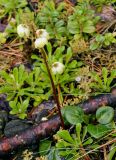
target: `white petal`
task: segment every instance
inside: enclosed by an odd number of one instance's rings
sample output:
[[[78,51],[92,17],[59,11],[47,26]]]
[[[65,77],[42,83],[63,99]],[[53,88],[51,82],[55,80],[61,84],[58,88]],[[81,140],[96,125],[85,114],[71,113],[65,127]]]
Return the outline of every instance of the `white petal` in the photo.
[[[61,74],[65,71],[64,70],[65,66],[61,63],[59,62],[55,62],[54,64],[53,62],[52,69],[53,74],[58,74],[56,73]]]
[[[78,76],[74,79],[78,82],[82,81],[81,80],[81,78],[82,77]]]
[[[48,41],[49,37],[49,33],[44,29],[38,29],[36,32],[36,34],[38,38],[43,38],[43,37],[47,39]]]
[[[25,37],[23,36],[29,37],[30,32],[28,27],[26,27],[22,24],[21,24],[17,26],[17,32],[20,38],[21,37]]]
[[[47,39],[43,37],[44,38],[37,38],[35,41],[35,48],[42,48],[48,43]]]

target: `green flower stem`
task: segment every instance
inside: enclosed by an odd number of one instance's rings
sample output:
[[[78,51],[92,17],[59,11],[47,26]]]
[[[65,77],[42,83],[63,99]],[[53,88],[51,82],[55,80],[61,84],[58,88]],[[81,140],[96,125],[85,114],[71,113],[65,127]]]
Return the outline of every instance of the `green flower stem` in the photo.
[[[47,69],[48,73],[51,83],[54,97],[55,101],[56,101],[57,107],[61,121],[62,128],[64,129],[64,121],[61,113],[61,109],[58,97],[56,91],[55,85],[50,71],[47,61],[46,54],[46,52],[43,47],[40,51],[43,57],[44,61],[45,64]]]

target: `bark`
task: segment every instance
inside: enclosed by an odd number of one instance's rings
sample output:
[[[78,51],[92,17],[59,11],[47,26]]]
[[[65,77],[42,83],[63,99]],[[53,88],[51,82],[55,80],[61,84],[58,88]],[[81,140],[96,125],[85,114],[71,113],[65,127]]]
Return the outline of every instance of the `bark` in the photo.
[[[61,124],[61,123],[60,119],[58,115],[57,115],[53,117],[49,120],[48,121],[42,122],[36,126],[33,127],[27,130],[22,132],[22,133],[18,135],[18,134],[12,137],[8,138],[2,138],[0,142],[0,157],[2,157],[6,155],[12,151],[18,149],[18,147],[22,148],[22,147],[31,145],[38,142],[39,144],[39,141],[37,141],[48,136],[50,136],[54,134],[58,129],[59,131],[59,128]]]
[[[83,107],[84,112],[87,114],[94,113],[99,107],[106,106],[110,106],[115,107],[116,105],[116,95],[111,93],[112,94],[108,93],[110,94],[104,94],[98,95],[94,97],[92,97],[89,99],[77,105],[79,105],[82,109]]]

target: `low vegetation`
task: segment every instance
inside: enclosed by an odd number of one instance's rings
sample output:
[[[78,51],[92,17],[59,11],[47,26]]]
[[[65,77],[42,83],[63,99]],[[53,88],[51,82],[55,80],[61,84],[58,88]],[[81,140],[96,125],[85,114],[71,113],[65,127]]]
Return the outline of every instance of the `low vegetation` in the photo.
[[[112,89],[116,87],[116,55],[115,51],[116,43],[116,19],[116,0],[79,0],[75,1],[65,0],[60,2],[56,0],[45,0],[35,1],[17,0],[13,1],[9,0],[0,0],[0,82],[0,94],[5,94],[10,107],[9,115],[22,120],[27,120],[31,111],[40,104],[51,99],[54,99],[56,103],[58,113],[62,121],[61,129],[49,139],[38,142],[39,146],[37,153],[38,155],[38,160],[74,160],[81,159],[85,160],[96,159],[112,160],[115,158],[116,150],[116,141],[115,106],[103,106],[97,109],[96,113],[93,113],[88,115],[84,113],[83,109],[79,107],[79,103],[93,96],[110,93]]]

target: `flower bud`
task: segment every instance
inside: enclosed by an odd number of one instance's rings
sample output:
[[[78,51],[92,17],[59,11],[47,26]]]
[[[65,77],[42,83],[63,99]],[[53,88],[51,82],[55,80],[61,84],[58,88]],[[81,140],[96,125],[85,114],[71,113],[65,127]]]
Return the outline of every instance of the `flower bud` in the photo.
[[[21,24],[17,26],[17,32],[19,36],[19,37],[23,38],[24,37],[29,37],[30,32],[29,28],[22,24]]]
[[[78,76],[75,78],[76,82],[80,82],[81,81],[81,77],[79,76]]]
[[[44,29],[38,29],[36,32],[37,37],[39,38],[43,38],[43,37],[47,39],[48,40],[49,39],[49,35],[47,31]]]
[[[62,74],[64,71],[65,66],[61,63],[59,62],[55,62],[54,64],[53,62],[52,69],[53,74]]]
[[[40,38],[37,38],[35,41],[35,48],[39,48],[37,49],[42,48],[48,43],[48,40],[44,37]]]

